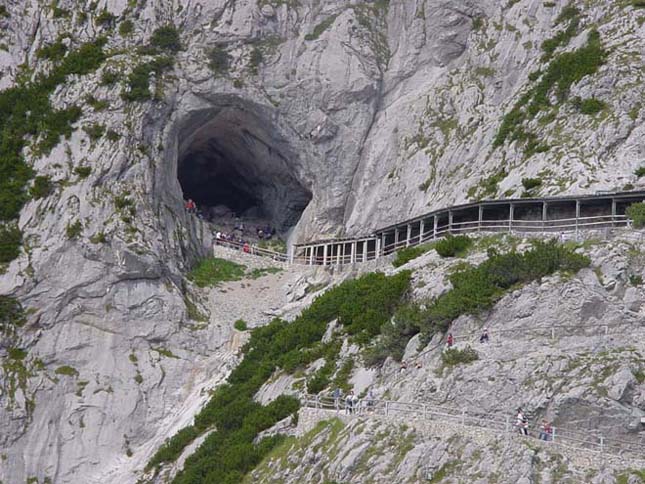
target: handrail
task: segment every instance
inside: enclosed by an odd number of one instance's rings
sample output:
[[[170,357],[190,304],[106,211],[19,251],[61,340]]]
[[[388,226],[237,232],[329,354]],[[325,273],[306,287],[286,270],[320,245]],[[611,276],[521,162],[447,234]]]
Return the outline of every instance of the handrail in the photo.
[[[453,408],[412,402],[403,402],[365,398],[359,399],[355,405],[348,405],[343,398],[338,398],[322,395],[301,394],[300,399],[303,407],[336,412],[344,411],[351,415],[359,415],[365,417],[380,415],[389,417],[406,416],[423,420],[438,420],[442,422],[451,421],[469,427],[475,427],[484,428],[507,434],[512,432],[514,427],[519,431],[508,416],[502,419],[479,414],[475,414]],[[567,445],[575,449],[582,449],[599,453],[605,453],[622,457],[626,453],[638,456],[638,461],[645,450],[645,445],[613,438],[606,438],[597,431],[582,432],[560,427],[552,427],[552,432],[546,436],[547,441]],[[538,430],[534,426],[528,428],[528,438],[537,439],[540,437],[533,434]]]

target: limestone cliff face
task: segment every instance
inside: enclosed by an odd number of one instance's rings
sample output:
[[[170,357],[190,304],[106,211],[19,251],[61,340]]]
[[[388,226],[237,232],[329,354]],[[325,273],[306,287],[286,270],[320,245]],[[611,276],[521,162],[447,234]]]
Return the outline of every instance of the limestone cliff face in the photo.
[[[369,231],[379,225],[472,197],[520,194],[522,177],[540,178],[543,184],[534,193],[590,191],[639,183],[633,174],[641,160],[642,23],[636,10],[615,2],[587,2],[578,13],[561,20],[565,2],[440,0],[356,2],[344,1],[101,1],[96,2],[7,0],[0,16],[0,88],[6,89],[49,69],[52,63],[37,53],[42,47],[60,42],[70,50],[105,35],[108,58],[96,72],[68,78],[50,97],[56,109],[79,104],[83,112],[72,133],[45,156],[30,141],[24,155],[38,174],[52,178],[53,192],[24,206],[19,221],[25,240],[23,252],[0,276],[0,293],[17,297],[27,310],[27,323],[14,335],[2,339],[1,452],[0,480],[23,482],[28,476],[51,477],[56,482],[100,482],[141,466],[162,440],[189,421],[205,395],[199,392],[223,379],[231,360],[232,322],[239,317],[237,306],[210,305],[211,325],[194,323],[194,310],[206,310],[181,275],[209,243],[205,228],[184,213],[177,168],[186,157],[218,152],[219,159],[233,159],[246,175],[241,188],[253,190],[277,224],[292,225],[304,210],[292,237],[300,240]],[[528,91],[533,94],[560,53],[587,46],[593,28],[598,29],[604,61],[572,84],[564,96],[550,90],[547,103],[514,125],[524,127],[493,146],[504,117]],[[129,77],[135,68],[155,58],[144,50],[156,28],[173,24],[180,34],[182,49],[174,55],[173,67],[149,76],[150,99],[128,101]],[[577,25],[548,60],[542,60],[542,43],[566,29],[574,17]],[[597,98],[606,104],[600,112],[589,116],[571,98]],[[227,69],[209,67],[214,50],[227,53]],[[27,351],[19,366],[7,354],[16,346]],[[275,307],[288,301],[284,293],[273,300]],[[261,324],[270,315],[257,313],[254,323]],[[70,229],[80,224],[80,233],[71,237]],[[96,124],[105,130],[96,137]]]

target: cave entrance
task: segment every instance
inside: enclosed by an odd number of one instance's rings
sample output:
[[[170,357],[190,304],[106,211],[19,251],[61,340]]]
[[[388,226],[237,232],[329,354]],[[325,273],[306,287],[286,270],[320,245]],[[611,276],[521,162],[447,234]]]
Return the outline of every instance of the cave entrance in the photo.
[[[283,235],[298,222],[311,197],[311,193],[298,179],[296,156],[286,140],[281,136],[277,128],[258,106],[246,104],[239,99],[227,105],[195,113],[180,132],[177,175],[185,200],[193,199],[200,214],[216,226],[226,230],[227,224],[238,218],[248,227],[269,225]]]

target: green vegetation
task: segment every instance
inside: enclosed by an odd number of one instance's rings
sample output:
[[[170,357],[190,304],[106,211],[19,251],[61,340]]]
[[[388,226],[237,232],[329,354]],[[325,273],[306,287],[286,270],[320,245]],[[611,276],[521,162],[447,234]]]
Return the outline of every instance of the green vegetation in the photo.
[[[77,370],[71,366],[67,365],[64,365],[59,367],[55,370],[55,374],[73,377],[75,377],[79,374]]]
[[[6,18],[10,17],[10,15],[5,5],[0,5],[0,18]]]
[[[96,16],[94,20],[96,25],[108,27],[112,27],[116,18],[113,14],[111,14],[107,9],[103,9],[100,14]]]
[[[245,331],[248,329],[246,321],[243,320],[243,319],[239,319],[234,322],[234,328],[239,331]]]
[[[247,274],[248,277],[252,279],[256,279],[264,276],[268,274],[273,274],[279,273],[283,270],[278,267],[269,267],[265,268],[256,268]]]
[[[0,264],[9,263],[20,255],[20,248],[22,241],[22,234],[17,225],[12,223],[10,224],[4,224],[0,225]]]
[[[192,269],[188,275],[188,279],[192,281],[199,287],[211,287],[215,286],[221,282],[230,281],[234,281],[242,279],[244,275],[246,267],[224,259],[211,257],[203,259]]]
[[[209,62],[209,66],[212,71],[217,75],[225,75],[228,71],[231,58],[230,56],[223,46],[217,45],[209,51],[207,55]]]
[[[101,124],[97,123],[92,123],[94,124],[88,125],[83,127],[83,129],[88,136],[93,143],[98,140],[102,137],[105,132],[105,126]]]
[[[40,59],[47,59],[53,61],[60,61],[64,57],[67,52],[67,47],[60,39],[55,42],[51,44],[46,45],[40,48],[36,52],[36,57]]]
[[[93,95],[89,94],[84,97],[85,102],[89,105],[96,111],[101,111],[107,108],[109,105],[108,101],[104,100],[100,100],[96,99]]]
[[[51,192],[53,188],[50,177],[46,176],[35,176],[32,187],[30,189],[30,193],[31,197],[35,199],[39,199],[47,197]]]
[[[107,242],[107,238],[105,233],[102,231],[97,232],[97,233],[90,237],[90,242],[94,244],[103,244]]]
[[[113,129],[108,129],[105,136],[110,142],[114,142],[118,141],[121,137],[122,136],[118,132]]]
[[[549,147],[541,142],[536,134],[526,131],[525,123],[531,120],[541,111],[551,108],[550,96],[554,93],[559,103],[566,100],[572,85],[578,82],[583,78],[596,72],[605,59],[606,53],[602,46],[598,31],[592,31],[589,35],[586,44],[574,51],[561,54],[552,60],[536,85],[523,95],[510,112],[504,117],[493,144],[494,147],[500,146],[507,140],[520,142],[525,144],[525,155],[530,156],[535,153],[547,151]]]
[[[165,56],[161,56],[153,60],[136,66],[128,76],[126,84],[126,89],[121,93],[121,97],[125,100],[130,102],[137,101],[143,101],[153,98],[149,89],[150,77],[153,74],[160,76],[168,69],[172,67],[173,63],[173,59]]]
[[[443,239],[435,242],[434,247],[437,253],[442,257],[462,257],[465,255],[472,244],[472,240],[468,236],[462,235],[456,236],[448,235]]]
[[[77,238],[82,232],[82,223],[78,220],[72,223],[71,223],[66,226],[66,232],[67,238],[71,240]]]
[[[525,189],[525,190],[529,191],[542,185],[542,180],[539,178],[524,178],[520,181]]]
[[[215,428],[196,452],[187,459],[184,468],[175,479],[176,484],[205,482],[236,483],[282,440],[278,436],[252,443],[258,433],[297,411],[299,404],[294,397],[281,396],[268,405],[262,406],[252,399],[256,392],[279,368],[291,374],[323,356],[333,358],[331,345],[323,345],[320,341],[330,321],[337,320],[344,331],[358,339],[364,334],[378,334],[382,325],[389,320],[409,286],[410,272],[403,271],[397,275],[388,277],[380,273],[369,274],[357,279],[344,282],[320,296],[291,323],[276,319],[266,326],[254,329],[249,342],[243,348],[244,358],[229,376],[228,382],[215,390],[211,399],[196,417],[192,426],[183,429],[165,443],[146,466],[149,470],[162,463],[174,461],[188,444],[209,429]]]
[[[119,34],[123,37],[128,37],[133,33],[134,29],[134,24],[131,20],[127,19],[120,23],[119,28]]]
[[[642,166],[635,170],[634,174],[639,178],[645,176],[645,166]]]
[[[70,137],[72,130],[71,126],[81,115],[81,109],[75,106],[55,111],[50,102],[49,95],[72,74],[83,75],[92,72],[106,59],[102,48],[106,40],[102,38],[84,45],[69,53],[52,67],[49,73],[39,75],[30,83],[24,82],[0,92],[0,139],[4,140],[0,145],[0,222],[16,218],[28,197],[26,187],[34,172],[25,161],[22,154],[30,136],[38,139],[35,149],[35,154],[46,153],[58,144],[61,136]]]
[[[629,281],[632,286],[639,286],[643,285],[643,277],[640,275],[634,274],[630,274],[629,277]]]
[[[115,84],[119,79],[119,75],[116,71],[109,69],[107,69],[102,73],[101,78],[101,85],[108,86]]]
[[[381,337],[365,351],[365,361],[371,365],[376,365],[383,361],[386,356],[400,357],[402,348],[412,336],[420,332],[424,341],[428,341],[436,332],[445,332],[453,320],[462,315],[467,314],[477,315],[491,308],[508,290],[541,278],[559,271],[574,273],[591,263],[588,258],[574,252],[574,248],[557,244],[555,241],[535,241],[531,249],[521,254],[513,250],[504,254],[498,254],[494,248],[489,249],[489,258],[477,267],[467,266],[448,277],[453,288],[426,304],[423,308],[413,305],[396,314],[392,324],[385,326]]]
[[[4,335],[13,333],[16,327],[22,327],[25,323],[25,317],[23,309],[19,301],[13,297],[0,295],[0,330]]]
[[[508,174],[504,168],[500,168],[498,171],[486,178],[481,180],[478,185],[470,188],[467,194],[470,198],[475,198],[478,200],[494,197],[496,195],[499,188],[499,184],[506,178]]]
[[[446,366],[453,366],[461,364],[466,364],[480,359],[477,353],[471,346],[467,346],[462,350],[455,348],[449,348],[444,351],[441,355],[442,363]]]
[[[547,62],[552,56],[556,49],[561,46],[566,46],[577,33],[580,22],[580,10],[571,3],[562,10],[555,22],[555,26],[568,22],[566,29],[558,32],[553,38],[545,40],[542,44],[542,49],[544,53],[542,60]]]
[[[434,248],[434,244],[424,244],[411,247],[407,247],[399,250],[396,253],[396,257],[392,263],[394,267],[399,267],[416,258],[422,255],[430,250]]]
[[[74,168],[74,172],[79,178],[84,179],[88,177],[91,173],[92,169],[88,166],[80,166]]]
[[[250,53],[249,60],[249,70],[253,75],[257,75],[259,67],[264,61],[264,56],[261,50],[257,47],[253,47]]]
[[[151,46],[174,53],[178,52],[182,48],[178,31],[173,25],[169,25],[155,29],[151,38]]]
[[[336,14],[329,17],[318,24],[314,28],[313,32],[305,35],[304,39],[308,41],[312,41],[318,39],[322,33],[324,33],[328,28],[332,26],[336,19],[339,14]]]
[[[645,203],[641,202],[639,203],[635,203],[631,205],[627,208],[626,213],[627,217],[632,220],[634,228],[641,228],[645,227]]]
[[[606,109],[607,105],[606,103],[602,101],[595,98],[581,99],[580,97],[576,97],[572,99],[572,104],[577,110],[583,114],[589,115],[593,115]]]

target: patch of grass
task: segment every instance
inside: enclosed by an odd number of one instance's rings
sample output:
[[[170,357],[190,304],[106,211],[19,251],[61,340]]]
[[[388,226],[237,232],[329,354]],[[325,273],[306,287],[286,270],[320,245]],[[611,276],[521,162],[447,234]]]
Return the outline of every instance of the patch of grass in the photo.
[[[150,77],[153,74],[160,76],[167,70],[172,67],[173,63],[172,57],[160,56],[153,60],[139,65],[133,69],[133,70],[128,76],[125,89],[121,94],[122,99],[132,102],[148,100],[152,98],[152,94],[149,89]]]
[[[188,318],[194,321],[199,322],[208,322],[209,318],[206,314],[202,313],[194,302],[187,296],[184,296],[184,302],[186,307],[187,313]]]
[[[30,195],[35,199],[39,199],[47,197],[52,192],[53,186],[50,177],[46,176],[35,176],[32,187],[30,189]]]
[[[76,222],[70,223],[66,226],[66,234],[68,239],[73,240],[71,239],[76,239],[82,232],[83,227],[81,222],[77,220]]]
[[[100,83],[105,86],[110,86],[116,83],[119,79],[119,74],[115,71],[111,69],[107,69],[102,73]]]
[[[239,331],[246,331],[248,328],[246,321],[243,320],[243,319],[239,319],[234,322],[234,328]]]
[[[66,376],[75,377],[79,375],[78,371],[73,367],[68,365],[65,365],[58,367],[55,371],[56,374]]]
[[[444,351],[441,355],[442,361],[445,366],[453,366],[461,364],[466,364],[475,361],[479,359],[477,352],[470,346],[466,346],[463,350],[455,348],[449,348]]]
[[[103,244],[107,242],[107,238],[105,233],[103,231],[99,231],[94,235],[90,238],[90,242],[94,244]]]
[[[593,115],[599,113],[607,108],[607,104],[604,102],[595,98],[580,99],[580,97],[576,97],[572,99],[572,104],[580,113],[588,115]]]
[[[22,306],[18,300],[12,297],[0,295],[0,329],[3,334],[12,334],[16,328],[24,326],[25,322],[25,315]]]
[[[83,129],[88,136],[93,143],[98,140],[102,137],[105,132],[105,125],[97,123],[92,123],[94,124],[88,125],[83,127]]]
[[[67,52],[67,47],[60,38],[59,40],[51,44],[48,44],[40,48],[36,52],[36,57],[40,59],[46,59],[52,61],[60,61],[64,57]]]
[[[396,257],[392,263],[394,267],[399,267],[433,249],[434,247],[434,243],[429,243],[401,249],[396,252]]]
[[[521,181],[523,186],[525,190],[529,191],[542,185],[542,180],[539,178],[523,178]]]
[[[249,58],[249,64],[248,62],[249,70],[252,75],[257,75],[259,71],[259,67],[264,61],[264,56],[261,50],[257,47],[253,47],[250,53]]]
[[[333,25],[335,21],[339,14],[335,14],[322,21],[315,26],[313,30],[310,34],[306,34],[304,38],[305,40],[310,41],[317,40],[327,29]]]
[[[95,24],[101,26],[108,27],[112,27],[116,18],[115,16],[106,9],[103,9],[94,19]]]
[[[208,51],[207,55],[209,62],[209,68],[217,75],[223,75],[228,74],[231,57],[223,46],[218,45]]]
[[[445,238],[434,243],[434,248],[441,257],[461,257],[465,256],[473,241],[468,236],[462,235],[457,236],[447,235]]]
[[[105,136],[110,142],[114,142],[118,141],[121,137],[121,134],[116,131],[113,129],[108,129]]]
[[[131,36],[134,31],[134,24],[131,20],[127,19],[120,23],[119,28],[119,34],[123,37],[127,37]]]
[[[84,179],[88,177],[91,173],[92,169],[88,166],[79,166],[74,168],[74,172],[79,178]]]
[[[278,267],[270,267],[266,268],[256,268],[249,272],[246,276],[252,279],[257,279],[266,275],[271,274],[276,274],[282,272],[282,269]]]
[[[154,352],[155,351],[161,355],[162,356],[170,358],[179,359],[179,357],[166,348],[160,347],[153,347],[151,348]]]
[[[188,279],[192,281],[199,287],[211,287],[215,286],[221,282],[241,280],[244,276],[246,267],[228,260],[213,257],[203,259],[189,272]]]
[[[627,217],[632,220],[634,228],[641,228],[645,227],[645,203],[641,202],[639,203],[635,203],[631,205],[627,208],[626,213]]]
[[[150,43],[154,47],[174,53],[178,52],[182,48],[179,33],[174,25],[166,25],[158,28],[153,32]]]
[[[0,224],[0,264],[8,263],[12,261],[20,255],[20,250],[22,242],[22,233],[15,223],[8,224]]]

